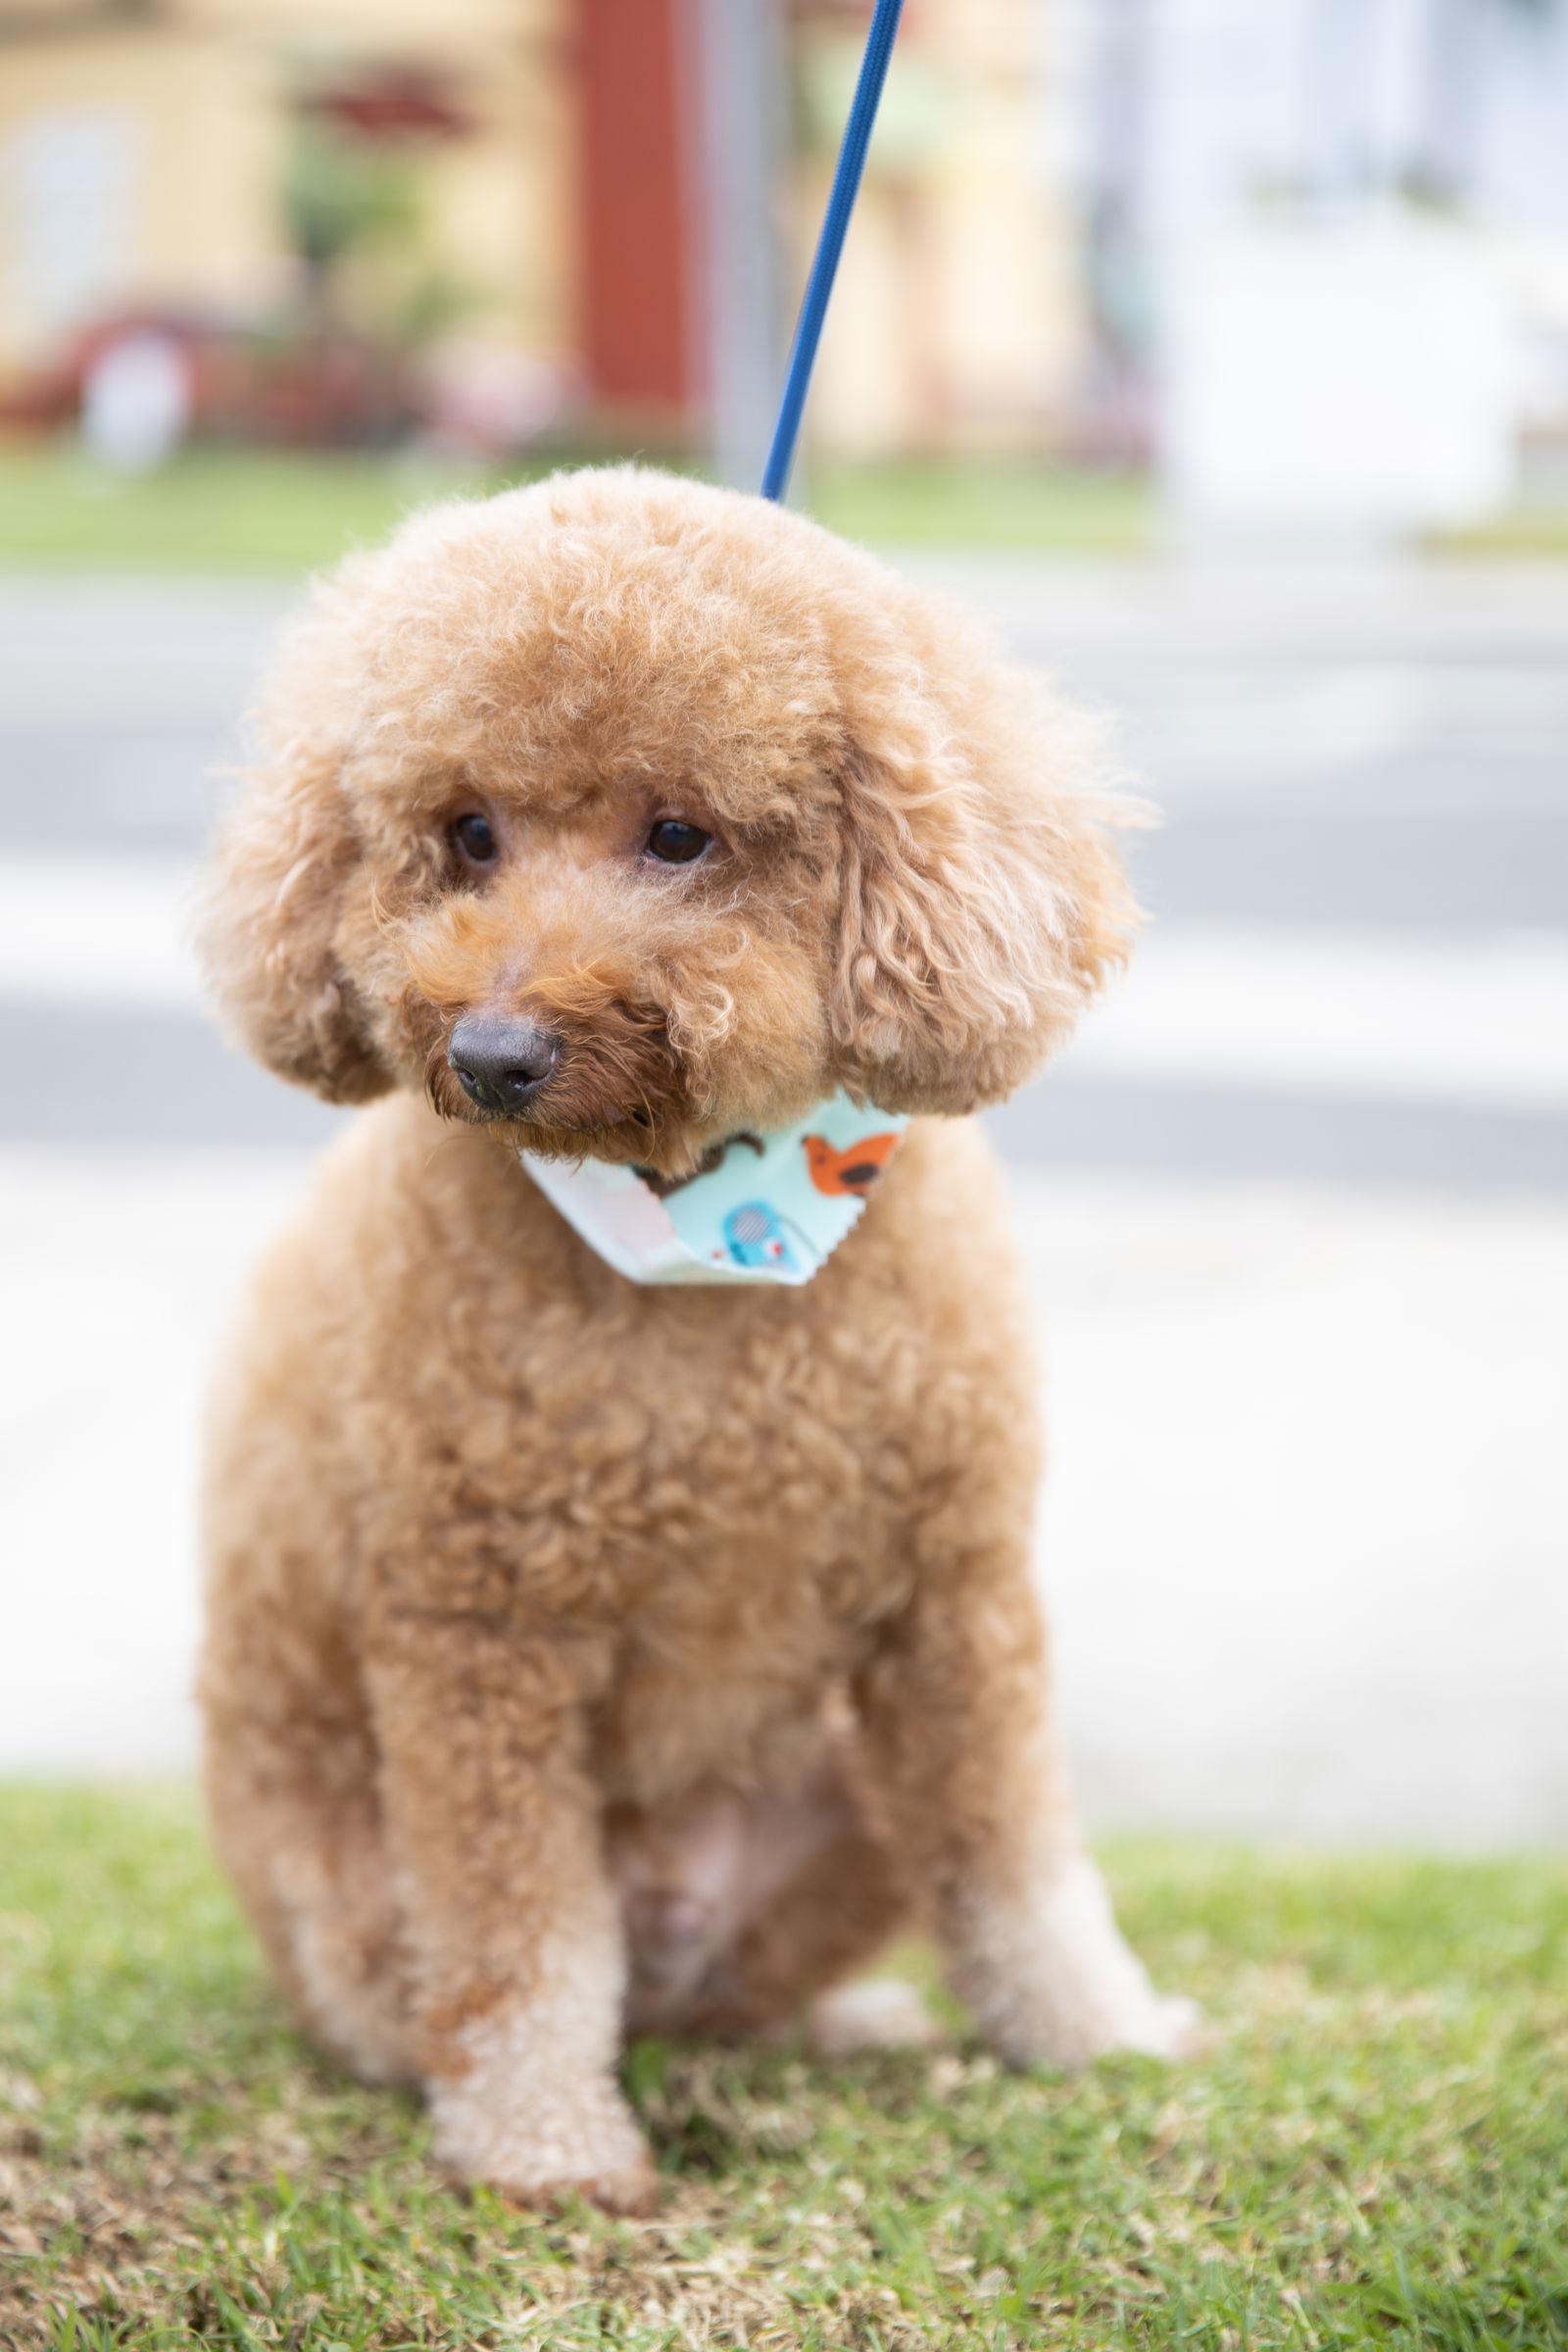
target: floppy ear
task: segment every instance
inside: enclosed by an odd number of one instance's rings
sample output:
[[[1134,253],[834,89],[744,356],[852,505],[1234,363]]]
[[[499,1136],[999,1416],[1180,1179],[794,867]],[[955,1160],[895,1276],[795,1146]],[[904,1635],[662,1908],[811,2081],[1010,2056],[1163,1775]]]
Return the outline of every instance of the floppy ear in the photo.
[[[830,1005],[840,1075],[851,1088],[890,1111],[964,1113],[1005,1098],[1068,1037],[1084,1005],[1127,954],[1138,918],[1112,836],[1125,815],[1092,784],[1094,733],[1022,673],[1004,666],[967,623],[925,607],[917,612],[916,656],[863,681],[846,709],[851,740],[840,777],[844,827],[837,958]]]
[[[300,741],[284,745],[271,764],[249,772],[241,795],[220,828],[203,896],[200,942],[205,970],[230,1033],[273,1072],[335,1102],[359,1102],[387,1091],[394,1080],[368,1036],[367,1014],[337,951],[339,932],[349,914],[349,887],[361,864],[361,847],[341,781],[338,753],[330,746]]]

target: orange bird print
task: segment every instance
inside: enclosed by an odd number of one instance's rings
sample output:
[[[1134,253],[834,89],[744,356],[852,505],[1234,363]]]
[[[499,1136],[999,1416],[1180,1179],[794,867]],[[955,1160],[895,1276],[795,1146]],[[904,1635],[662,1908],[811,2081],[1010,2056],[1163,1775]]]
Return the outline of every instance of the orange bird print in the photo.
[[[814,1188],[823,1195],[854,1195],[864,1198],[878,1181],[901,1139],[898,1131],[867,1137],[841,1151],[819,1135],[809,1134],[804,1139],[809,1176]]]

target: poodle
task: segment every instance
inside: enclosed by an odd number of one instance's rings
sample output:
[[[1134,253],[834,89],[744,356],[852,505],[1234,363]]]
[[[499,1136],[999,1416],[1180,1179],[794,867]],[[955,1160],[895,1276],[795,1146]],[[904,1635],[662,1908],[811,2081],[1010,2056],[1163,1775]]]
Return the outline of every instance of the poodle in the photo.
[[[533,2207],[580,2192],[615,2211],[647,2210],[656,2175],[616,2076],[623,2035],[813,2033],[824,2050],[918,2033],[906,2005],[850,1984],[901,1928],[930,1932],[977,2033],[1007,2064],[1077,2066],[1113,2047],[1177,2054],[1192,2011],[1157,1992],[1120,1936],[1065,1789],[1031,1562],[1037,1384],[998,1183],[973,1113],[1037,1069],[1127,947],[1134,917],[1082,725],[996,656],[977,627],[804,517],[759,500],[634,468],[604,468],[427,511],[318,585],[260,714],[267,748],[220,831],[205,906],[204,956],[229,1029],[274,1073],[364,1111],[328,1152],[306,1209],[266,1259],[216,1385],[206,1472],[205,1770],[216,1841],[268,1955],[309,2032],[364,2078],[420,2086],[444,2168]],[[626,1279],[562,1216],[531,1166],[635,1169],[657,1200],[838,1096],[907,1128],[817,1166],[858,1220],[808,1283],[646,1284]]]

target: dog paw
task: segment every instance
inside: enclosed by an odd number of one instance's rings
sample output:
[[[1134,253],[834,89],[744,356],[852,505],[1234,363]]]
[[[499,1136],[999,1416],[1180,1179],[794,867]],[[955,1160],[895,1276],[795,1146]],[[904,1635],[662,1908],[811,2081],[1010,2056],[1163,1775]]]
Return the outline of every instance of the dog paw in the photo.
[[[628,2107],[611,2084],[586,2082],[571,2096],[560,2082],[499,2103],[475,2094],[470,2084],[442,2085],[431,2093],[435,2158],[451,2180],[466,2184],[481,2182],[496,2189],[509,2203],[525,2210],[555,2209],[577,2194],[614,2213],[646,2214],[658,2200],[658,2179],[645,2142]]]
[[[1114,2011],[1090,2008],[1065,2015],[1054,2007],[1048,2015],[1016,2015],[987,2031],[984,2036],[1004,2064],[1021,2072],[1038,2067],[1074,2073],[1119,2051],[1142,2054],[1172,2062],[1190,2057],[1200,2045],[1200,2014],[1194,2004],[1181,1997],[1151,1995],[1147,2003]]]
[[[1193,2056],[1200,2041],[1201,2014],[1195,2002],[1183,1995],[1161,1994],[1147,1984],[1137,1988],[1136,1994],[1100,2014],[1087,2016],[1060,2063],[1076,2067],[1122,2050],[1173,2062]]]
[[[816,2058],[832,2061],[870,2051],[935,2047],[944,2036],[915,1987],[894,1977],[865,1980],[837,1987],[816,1997],[808,2011],[806,2025],[807,2044]]]
[[[494,2183],[507,2204],[522,2212],[557,2212],[579,2197],[617,2217],[642,2218],[653,2214],[660,2200],[660,2180],[652,2162],[645,2157],[635,2165],[583,2178],[539,2182],[527,2187],[508,2182]]]
[[[977,2025],[996,2054],[1012,2067],[1081,2068],[1105,2055],[1126,2049],[1172,2061],[1191,2054],[1198,2043],[1200,2014],[1191,2000],[1158,1992],[1116,1926],[1102,1883],[1092,1862],[1085,1856],[1054,1876],[1029,1912],[986,1917],[975,1942],[972,2007]]]
[[[1153,1993],[1140,2017],[1129,2021],[1132,2030],[1125,2038],[1109,2045],[1174,2062],[1198,2055],[1203,2042],[1203,2017],[1198,2003],[1186,1995]]]

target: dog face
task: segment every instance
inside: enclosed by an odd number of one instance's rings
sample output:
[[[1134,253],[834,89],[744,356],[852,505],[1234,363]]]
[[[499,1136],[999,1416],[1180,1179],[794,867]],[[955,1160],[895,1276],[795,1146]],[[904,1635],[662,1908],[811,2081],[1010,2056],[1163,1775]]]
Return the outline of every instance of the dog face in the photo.
[[[806,520],[762,502],[632,469],[584,472],[416,517],[382,553],[349,560],[297,627],[262,718],[272,756],[252,774],[219,840],[203,925],[208,968],[231,1025],[265,1063],[333,1100],[362,1101],[398,1084],[425,1087],[440,1112],[547,1152],[629,1160],[679,1177],[727,1135],[782,1126],[842,1086],[889,1110],[962,1112],[1008,1094],[1050,1052],[1125,947],[1134,914],[1108,839],[1108,805],[1086,788],[1083,729],[997,658],[970,624]]]

